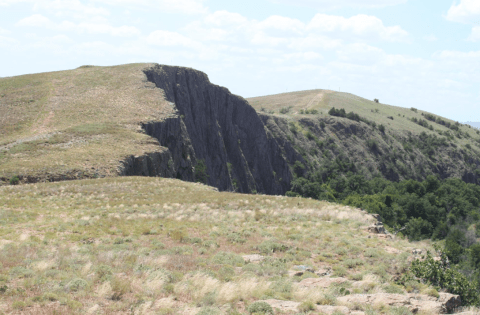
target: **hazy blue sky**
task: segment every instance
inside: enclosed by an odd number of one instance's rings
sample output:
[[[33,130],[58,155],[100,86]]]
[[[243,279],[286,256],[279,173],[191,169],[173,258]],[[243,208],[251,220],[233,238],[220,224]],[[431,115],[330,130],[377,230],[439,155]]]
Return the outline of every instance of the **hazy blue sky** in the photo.
[[[281,0],[247,0],[239,1],[215,0],[0,0],[0,76],[11,76],[29,73],[69,69],[88,64],[97,65],[112,65],[136,62],[153,62],[191,67],[207,72],[213,83],[226,86],[234,93],[247,97],[318,88],[346,91],[370,99],[379,98],[381,102],[406,107],[415,107],[460,121],[480,121],[480,0]]]

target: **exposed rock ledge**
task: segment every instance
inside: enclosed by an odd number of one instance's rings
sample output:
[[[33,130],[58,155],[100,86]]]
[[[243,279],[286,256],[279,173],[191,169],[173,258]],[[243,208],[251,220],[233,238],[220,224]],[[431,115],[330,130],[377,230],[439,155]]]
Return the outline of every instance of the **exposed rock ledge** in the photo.
[[[257,192],[269,194],[284,194],[290,187],[292,174],[286,159],[285,149],[281,149],[273,137],[269,136],[261,119],[245,99],[232,94],[225,88],[211,84],[206,74],[192,69],[158,65],[144,71],[148,79],[164,92],[165,98],[175,106],[179,116],[156,122],[147,122],[142,125],[145,132],[158,140],[161,146],[168,148],[167,153],[153,153],[138,157],[131,157],[126,160],[120,172],[121,175],[137,175],[174,177],[190,181],[195,180],[195,169],[201,160],[205,165],[208,177],[206,183],[219,189],[243,192]]]

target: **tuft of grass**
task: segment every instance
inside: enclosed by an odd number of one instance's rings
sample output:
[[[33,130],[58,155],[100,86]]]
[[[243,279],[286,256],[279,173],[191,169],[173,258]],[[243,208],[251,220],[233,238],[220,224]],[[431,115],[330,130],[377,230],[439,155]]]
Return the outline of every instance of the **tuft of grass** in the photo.
[[[302,302],[298,307],[298,311],[304,313],[311,312],[309,311],[314,311],[316,308],[314,303],[310,301],[304,301],[306,302]]]
[[[262,301],[258,301],[251,304],[247,307],[247,311],[251,314],[271,314],[273,315],[273,310],[271,306],[267,303]]]

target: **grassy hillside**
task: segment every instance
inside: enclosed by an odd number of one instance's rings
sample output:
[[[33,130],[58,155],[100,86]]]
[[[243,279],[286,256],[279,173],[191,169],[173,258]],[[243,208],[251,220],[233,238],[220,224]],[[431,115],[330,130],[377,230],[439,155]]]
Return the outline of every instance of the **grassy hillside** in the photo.
[[[160,150],[157,141],[140,133],[139,122],[162,119],[174,113],[173,106],[164,100],[161,90],[154,88],[154,84],[147,81],[143,70],[150,64],[131,64],[114,67],[102,67],[84,66],[73,70],[26,75],[8,78],[0,78],[0,178],[7,179],[20,174],[43,177],[58,174],[67,175],[71,178],[115,175],[120,161],[128,155],[141,154]]]
[[[362,98],[349,93],[326,90],[310,90],[304,91],[257,97],[247,99],[256,110],[260,112],[279,114],[287,117],[299,119],[303,117],[312,117],[308,114],[301,114],[301,110],[317,110],[320,117],[324,117],[328,116],[328,111],[333,107],[338,109],[344,108],[346,112],[353,112],[368,120],[375,122],[378,125],[382,124],[394,132],[404,135],[410,132],[414,134],[419,134],[423,131],[429,132],[428,128],[425,128],[411,121],[412,118],[422,119],[427,120],[422,114],[429,114],[429,113],[417,110],[384,104]],[[480,138],[475,130],[471,126],[460,124],[459,129],[462,133],[467,134],[472,138]],[[428,121],[434,128],[434,133],[451,131],[451,129],[436,123]],[[466,139],[456,139],[463,144],[472,143]],[[442,117],[444,121],[454,124],[456,122]],[[289,110],[284,114],[281,113],[282,108]]]
[[[264,122],[272,136],[284,143],[284,147],[292,146],[299,155],[290,157],[290,162],[293,166],[299,159],[304,168],[304,172],[313,172],[323,167],[336,158],[340,158],[349,163],[354,163],[357,172],[369,178],[379,175],[390,180],[397,181],[404,179],[424,180],[429,174],[437,174],[442,178],[457,177],[469,182],[478,183],[480,178],[480,131],[468,125],[464,125],[414,108],[409,109],[387,105],[368,100],[346,93],[342,93],[325,90],[313,90],[260,97],[248,99],[249,103],[262,115]],[[343,111],[343,117],[332,115],[332,108]]]
[[[0,187],[0,310],[6,314],[101,314],[249,314],[249,307],[257,300],[289,300],[293,308],[275,314],[322,313],[348,314],[356,310],[372,314],[410,314],[408,306],[390,305],[386,302],[377,304],[356,304],[343,300],[347,291],[353,297],[364,293],[380,297],[382,292],[406,297],[410,292],[436,300],[437,291],[415,281],[403,286],[394,285],[394,279],[404,272],[413,258],[412,249],[431,250],[429,242],[410,243],[399,239],[390,239],[381,234],[371,234],[365,229],[376,221],[365,212],[344,206],[307,199],[272,196],[221,193],[210,187],[171,179],[128,177]],[[426,306],[422,314],[432,314]]]

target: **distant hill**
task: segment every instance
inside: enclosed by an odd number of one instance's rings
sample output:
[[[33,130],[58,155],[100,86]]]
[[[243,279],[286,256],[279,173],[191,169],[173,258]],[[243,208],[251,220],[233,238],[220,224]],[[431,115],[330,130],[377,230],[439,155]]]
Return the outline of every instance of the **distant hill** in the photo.
[[[328,168],[327,172],[342,173],[354,172],[370,177],[379,175],[390,180],[414,179],[421,180],[430,174],[437,174],[442,178],[457,177],[469,182],[479,183],[480,166],[480,131],[463,124],[426,112],[413,108],[404,108],[379,103],[350,94],[328,90],[308,90],[260,97],[248,98],[249,103],[255,108],[274,137],[286,148],[292,146],[299,155],[290,157],[289,164],[297,163],[298,175],[304,175],[308,172]],[[334,114],[332,108],[336,109]]]

